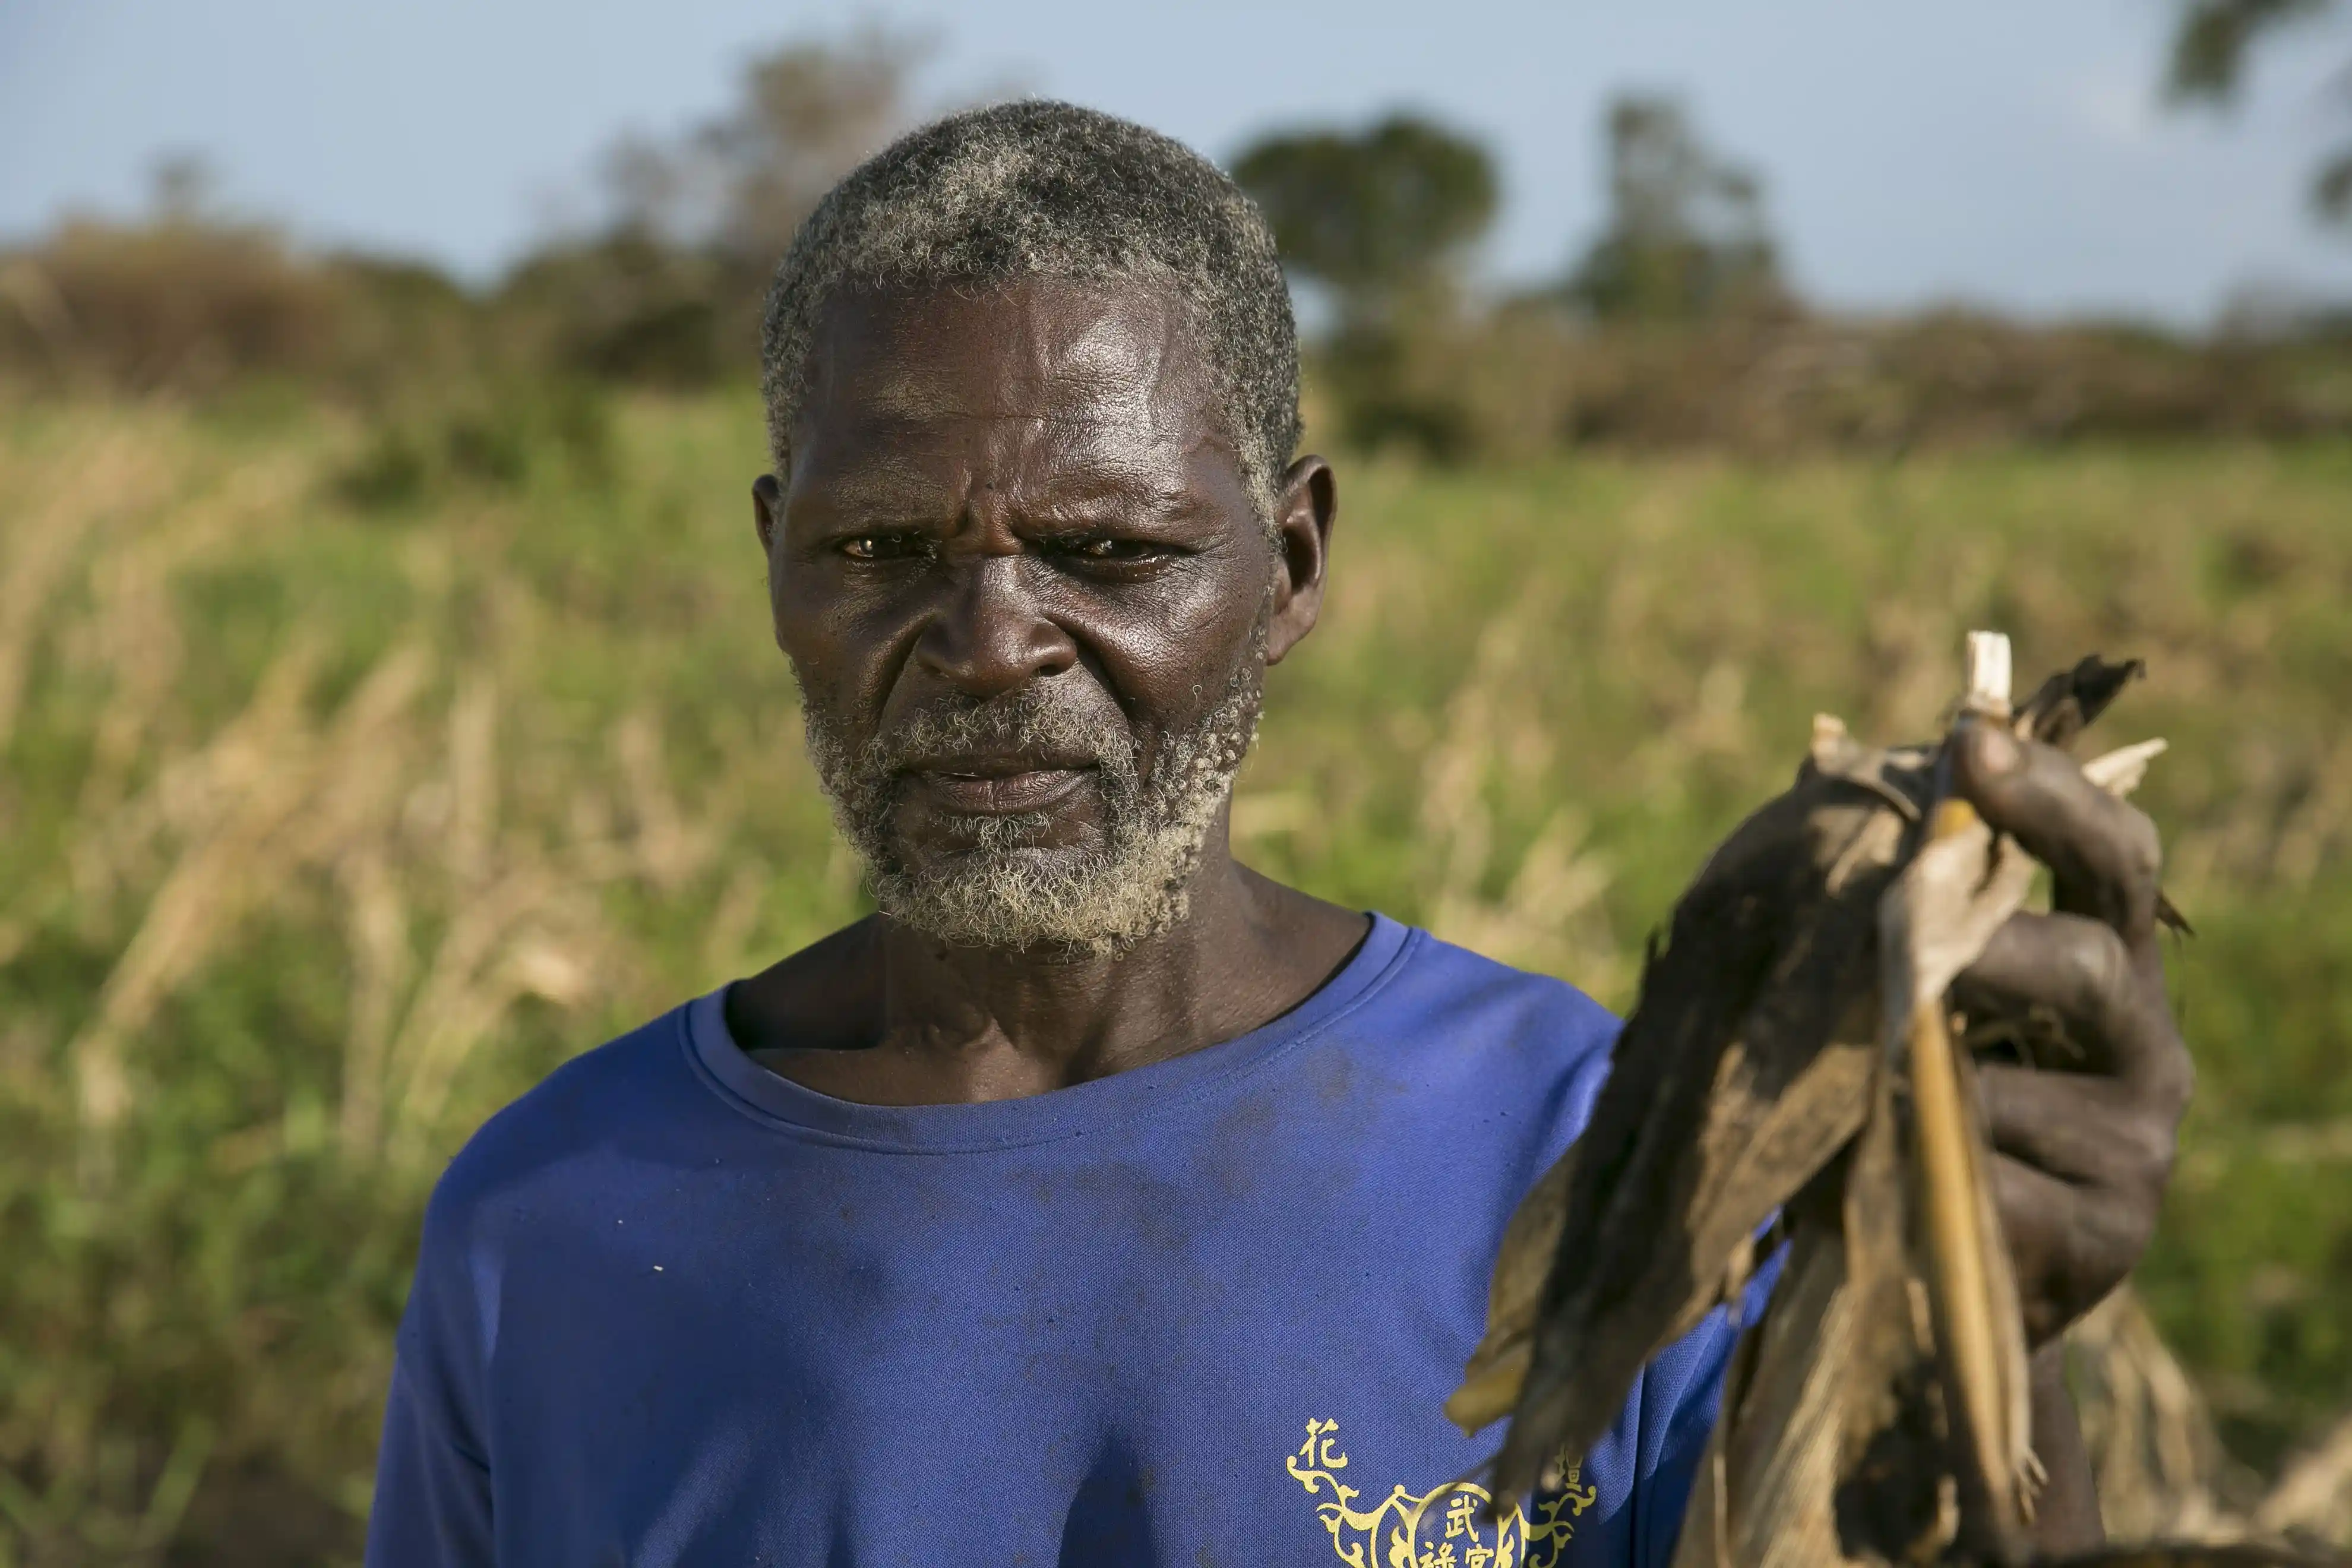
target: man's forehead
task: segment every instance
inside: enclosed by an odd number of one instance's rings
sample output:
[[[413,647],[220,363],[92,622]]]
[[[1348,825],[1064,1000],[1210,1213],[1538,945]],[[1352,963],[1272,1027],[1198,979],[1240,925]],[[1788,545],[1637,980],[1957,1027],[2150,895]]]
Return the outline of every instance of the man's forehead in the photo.
[[[943,418],[1005,418],[1139,426],[1198,426],[1209,411],[1209,380],[1188,315],[1173,294],[1145,280],[1069,281],[1032,277],[997,284],[858,289],[830,303],[817,327],[802,418],[803,426],[844,418],[859,425],[926,424]]]

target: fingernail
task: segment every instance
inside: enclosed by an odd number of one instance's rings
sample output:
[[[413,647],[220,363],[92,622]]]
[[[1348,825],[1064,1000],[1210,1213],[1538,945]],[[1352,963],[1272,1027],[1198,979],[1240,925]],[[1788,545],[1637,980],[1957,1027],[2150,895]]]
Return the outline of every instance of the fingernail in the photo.
[[[2012,735],[1996,724],[1980,723],[1973,742],[1973,761],[1979,773],[1999,775],[2016,769],[2022,758],[2022,749]]]

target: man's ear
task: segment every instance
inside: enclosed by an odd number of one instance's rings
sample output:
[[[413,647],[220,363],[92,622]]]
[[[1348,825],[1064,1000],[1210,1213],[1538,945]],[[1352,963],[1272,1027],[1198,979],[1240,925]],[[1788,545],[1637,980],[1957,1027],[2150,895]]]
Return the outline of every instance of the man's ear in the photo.
[[[780,482],[774,474],[761,475],[752,485],[755,527],[763,552],[771,552],[781,524],[783,498]]]
[[[1293,462],[1284,475],[1276,520],[1278,549],[1275,566],[1274,600],[1267,631],[1266,662],[1276,664],[1316,626],[1323,597],[1331,533],[1337,515],[1336,480],[1329,464],[1318,456],[1307,455]]]

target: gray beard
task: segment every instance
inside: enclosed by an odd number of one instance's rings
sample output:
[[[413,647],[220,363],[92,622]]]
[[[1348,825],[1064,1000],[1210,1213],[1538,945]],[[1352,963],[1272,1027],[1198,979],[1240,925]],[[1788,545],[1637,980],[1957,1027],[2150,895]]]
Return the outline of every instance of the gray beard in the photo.
[[[1111,955],[1171,928],[1187,910],[1191,881],[1212,825],[1254,740],[1264,696],[1263,630],[1216,702],[1188,731],[1167,738],[1146,777],[1132,733],[1115,716],[1055,697],[1050,685],[1034,685],[1006,700],[961,699],[927,710],[903,726],[859,745],[849,742],[834,718],[803,698],[808,748],[839,828],[862,858],[877,903],[891,918],[952,945]],[[1093,758],[1102,826],[1094,843],[1043,848],[1033,842],[1050,820],[1044,813],[971,817],[970,847],[914,860],[893,824],[900,772],[908,760],[929,752],[1006,748]]]

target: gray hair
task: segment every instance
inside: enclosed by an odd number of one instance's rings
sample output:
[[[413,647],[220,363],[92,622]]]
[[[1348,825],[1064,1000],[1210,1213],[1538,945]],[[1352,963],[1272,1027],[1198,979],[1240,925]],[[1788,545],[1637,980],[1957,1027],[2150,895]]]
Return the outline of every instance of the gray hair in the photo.
[[[1145,279],[1169,291],[1191,318],[1251,495],[1270,526],[1281,474],[1299,439],[1296,324],[1271,232],[1255,205],[1229,177],[1184,145],[1134,123],[1065,102],[1023,100],[956,114],[908,133],[850,173],[814,208],[779,266],[767,303],[762,339],[762,379],[772,448],[781,474],[791,468],[790,432],[807,388],[809,352],[821,310],[841,290],[857,288],[996,283],[1033,275],[1076,281]]]

